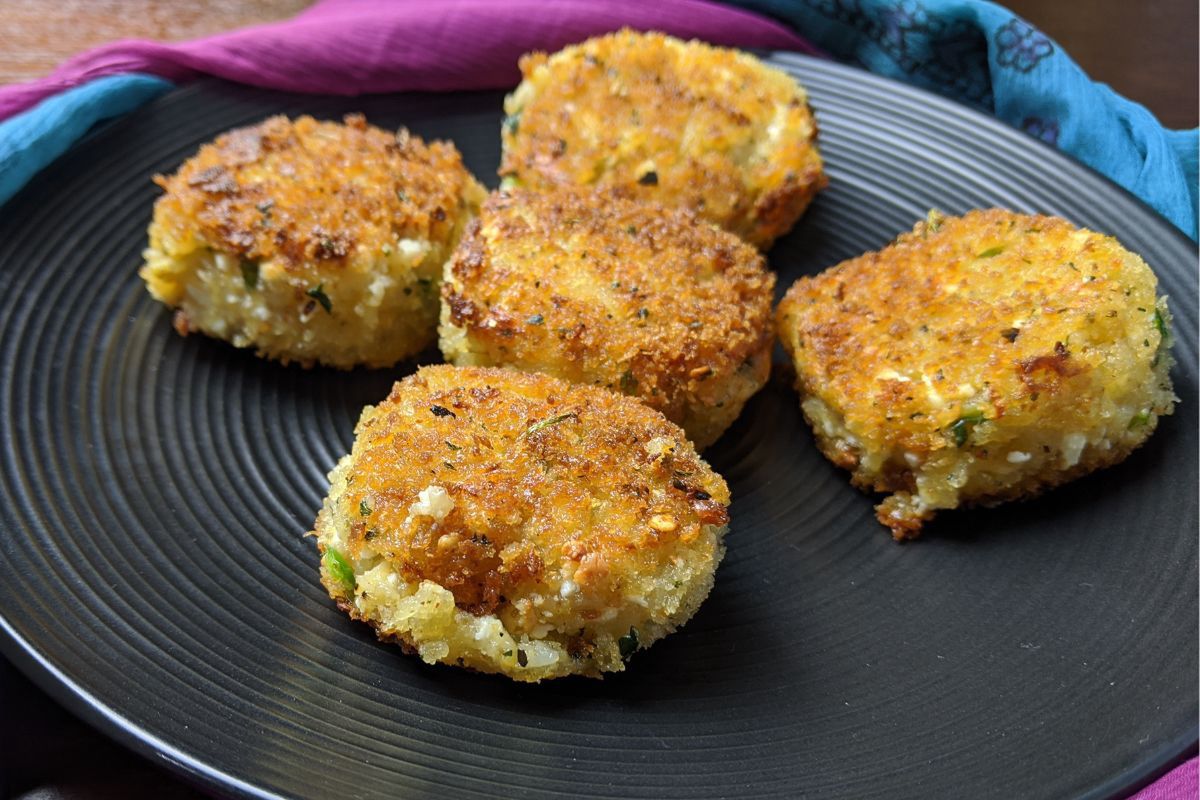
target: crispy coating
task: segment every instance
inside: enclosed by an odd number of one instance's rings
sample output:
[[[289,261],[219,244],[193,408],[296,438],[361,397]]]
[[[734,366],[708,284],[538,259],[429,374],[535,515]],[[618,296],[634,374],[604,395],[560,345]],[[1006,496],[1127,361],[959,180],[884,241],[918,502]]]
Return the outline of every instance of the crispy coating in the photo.
[[[176,328],[181,333],[198,330],[243,346],[254,346],[263,356],[308,364],[387,366],[424,348],[434,333],[437,306],[436,285],[442,265],[485,194],[450,143],[426,144],[403,129],[395,134],[367,125],[362,115],[348,115],[342,125],[302,116],[294,121],[281,116],[223,134],[184,163],[174,175],[154,179],[166,193],[156,202],[145,266],[140,273],[153,297],[177,309]]]
[[[331,492],[315,523],[325,585],[344,610],[376,627],[381,637],[397,639],[429,661],[462,665],[523,680],[621,670],[631,646],[644,647],[687,621],[708,593],[723,550],[729,492],[725,482],[700,459],[679,428],[639,402],[607,390],[575,386],[548,376],[511,370],[442,366],[426,367],[398,383],[384,402],[363,412],[352,451],[331,474]]]
[[[878,518],[898,539],[916,536],[935,510],[1019,499],[1121,460],[1151,435],[1161,415],[1171,414],[1175,400],[1170,384],[1169,315],[1149,266],[1110,237],[1075,227],[1062,219],[993,209],[973,211],[960,218],[932,215],[884,249],[853,259],[792,285],[776,313],[780,339],[795,363],[803,410],[826,457],[852,472],[856,486],[893,494],[878,507]]]
[[[775,280],[754,248],[683,210],[670,210],[586,188],[562,187],[543,193],[521,190],[491,195],[445,269],[440,345],[447,360],[460,365],[503,365],[547,373],[578,383],[599,385],[636,396],[684,428],[699,450],[709,445],[732,423],[746,402],[767,380],[774,337],[771,310]]]
[[[501,176],[518,186],[539,190],[565,184],[612,187],[631,197],[692,210],[763,249],[792,227],[819,189],[827,184],[816,142],[817,128],[805,90],[790,76],[745,53],[657,34],[625,30],[568,47],[554,54],[532,53],[520,59],[523,82],[506,100]]]

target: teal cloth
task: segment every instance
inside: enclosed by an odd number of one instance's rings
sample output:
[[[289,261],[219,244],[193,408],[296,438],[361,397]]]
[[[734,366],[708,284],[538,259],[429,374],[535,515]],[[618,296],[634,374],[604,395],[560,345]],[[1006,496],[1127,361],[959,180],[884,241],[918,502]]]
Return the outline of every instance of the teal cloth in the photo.
[[[978,0],[735,0],[733,4],[780,20],[836,58],[971,105],[1066,152],[1135,194],[1195,241],[1197,237],[1198,150],[1200,129],[1177,131],[1164,128],[1144,106],[1124,98],[1105,85],[1093,82],[1057,43],[1002,6]]]
[[[97,123],[130,112],[174,87],[172,83],[157,77],[142,75],[125,75],[100,78],[63,93],[53,96],[31,109],[0,122],[0,205],[4,202],[40,170],[63,153]]]

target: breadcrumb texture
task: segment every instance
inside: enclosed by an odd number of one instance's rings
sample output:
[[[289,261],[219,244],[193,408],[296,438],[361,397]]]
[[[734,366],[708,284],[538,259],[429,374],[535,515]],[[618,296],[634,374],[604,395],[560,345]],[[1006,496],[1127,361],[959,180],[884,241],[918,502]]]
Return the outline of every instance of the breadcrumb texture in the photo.
[[[430,663],[443,662],[529,681],[575,674],[595,676],[624,669],[625,657],[683,625],[709,593],[722,552],[730,493],[724,481],[700,459],[679,428],[636,400],[602,389],[575,386],[548,376],[505,369],[428,366],[397,383],[387,400],[362,412],[352,452],[330,473],[331,491],[315,523],[323,583],[341,608]]]
[[[501,176],[517,185],[540,190],[563,184],[615,187],[628,196],[691,210],[764,249],[794,225],[814,196],[827,182],[816,143],[818,130],[805,91],[792,77],[746,53],[653,33],[625,30],[565,48],[555,54],[531,53],[519,60],[524,80],[506,100]]]
[[[491,195],[446,268],[439,342],[447,360],[460,365],[505,365],[554,375],[574,382],[602,386],[638,397],[684,428],[699,450],[714,442],[736,418],[746,402],[768,379],[774,336],[772,305],[775,280],[755,248],[687,212],[616,198],[609,192],[563,186],[546,194],[520,190]]]
[[[1176,401],[1168,374],[1172,362],[1166,298],[1157,296],[1157,280],[1148,265],[1109,236],[1077,228],[1062,219],[991,209],[945,218],[935,212],[883,250],[846,261],[814,277],[800,279],[790,289],[776,312],[780,338],[795,364],[802,408],[826,457],[852,472],[856,486],[890,494],[876,512],[897,539],[915,537],[936,510],[1019,499],[1120,461],[1148,438]]]
[[[340,368],[389,366],[422,350],[434,337],[438,308],[437,287],[442,267],[486,193],[464,167],[457,149],[445,142],[426,144],[403,129],[395,134],[367,125],[362,115],[348,115],[342,124],[281,116],[223,134],[184,163],[174,175],[154,177],[165,193],[156,202],[141,276],[152,296],[176,310],[174,325],[181,334],[197,331],[257,350],[261,356],[310,366],[318,362]]]

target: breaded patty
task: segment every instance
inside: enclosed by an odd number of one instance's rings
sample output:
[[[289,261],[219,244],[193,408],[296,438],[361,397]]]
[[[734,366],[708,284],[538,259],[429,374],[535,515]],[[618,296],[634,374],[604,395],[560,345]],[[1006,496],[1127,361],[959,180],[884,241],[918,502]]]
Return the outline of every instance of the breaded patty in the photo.
[[[460,365],[504,365],[551,374],[577,383],[599,385],[636,396],[683,427],[699,450],[709,445],[734,421],[745,403],[767,380],[774,337],[771,312],[775,280],[755,248],[687,212],[638,203],[586,188],[562,187],[541,194],[522,190],[494,194],[484,203],[479,219],[471,223],[445,274],[439,344],[447,360]]]
[[[575,386],[548,376],[504,369],[428,366],[398,383],[385,401],[363,411],[352,452],[330,473],[331,491],[315,523],[323,583],[341,608],[430,663],[443,662],[529,681],[575,674],[595,676],[624,669],[624,660],[686,622],[709,592],[724,548],[729,492],[725,482],[700,459],[679,428],[637,401],[603,389]]]
[[[1121,460],[1150,436],[1162,415],[1171,414],[1175,400],[1168,373],[1171,364],[1168,308],[1149,265],[1108,236],[1078,228],[1061,219],[993,209],[973,211],[958,219],[934,214],[885,248],[842,263],[814,277],[800,279],[789,290],[776,313],[780,338],[795,363],[802,408],[826,457],[853,472],[853,482],[861,488],[892,494],[877,508],[877,517],[898,539],[916,536],[937,510],[1023,498]]]
[[[509,184],[540,190],[563,184],[613,187],[631,197],[689,209],[763,249],[792,227],[826,180],[816,143],[817,127],[804,89],[791,77],[748,54],[657,34],[625,30],[568,47],[554,54],[532,53],[519,60],[524,80],[505,102],[506,120],[502,130],[503,153],[500,173]]]
[[[396,135],[367,125],[361,115],[348,115],[344,124],[278,117],[221,135],[184,163],[174,175],[154,179],[166,192],[156,203],[141,275],[153,297],[176,309],[174,326],[183,335],[196,330],[258,351],[261,356],[309,366],[317,362],[341,368],[389,366],[427,346],[435,333],[441,268],[486,193],[464,167],[457,149],[445,142],[424,143],[401,128]]]

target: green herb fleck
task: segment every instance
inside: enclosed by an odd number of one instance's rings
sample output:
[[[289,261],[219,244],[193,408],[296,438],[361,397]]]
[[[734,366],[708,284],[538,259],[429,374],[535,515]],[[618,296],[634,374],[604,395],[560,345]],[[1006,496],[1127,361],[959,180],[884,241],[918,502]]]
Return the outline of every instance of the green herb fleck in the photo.
[[[365,499],[360,501],[359,510],[361,516],[368,516],[371,514],[372,510]]]
[[[1128,425],[1129,430],[1144,426],[1150,422],[1150,412],[1146,410],[1143,410],[1134,415],[1131,419]]]
[[[511,650],[507,650],[503,653],[505,657],[511,657],[513,653],[514,652],[510,649]]]
[[[446,416],[457,418],[457,415],[452,411],[442,406],[434,404],[430,406],[431,413],[438,417],[448,417]]]
[[[388,244],[384,244],[381,249],[384,256],[390,256],[392,252],[392,247]]]
[[[452,443],[451,441],[445,440],[444,443],[449,449],[453,451],[457,451],[461,449],[461,447]]]
[[[401,189],[397,189],[396,193],[397,199],[401,202],[406,203],[410,200],[405,190]]]
[[[323,282],[316,287],[309,289],[306,293],[306,295],[316,300],[324,309],[327,313],[331,313],[332,307],[330,299],[325,293],[323,289]]]
[[[948,428],[949,432],[957,446],[961,447],[965,445],[973,428],[980,423],[987,420],[982,411],[974,409],[964,410],[962,415]]]
[[[654,186],[658,185],[658,176],[656,171],[650,170],[638,178],[639,185]]]
[[[1021,329],[1014,327],[1010,327],[1001,331],[1001,336],[1010,343],[1015,341],[1019,335]]]
[[[329,258],[338,258],[345,255],[345,248],[343,244],[337,240],[329,236],[322,236],[319,241],[316,254],[318,258],[324,259]]]
[[[256,208],[263,216],[261,224],[265,227],[269,228],[272,227],[272,211],[274,206],[274,202],[272,199],[256,204]]]
[[[635,627],[631,627],[628,634],[619,638],[618,643],[619,651],[622,659],[628,659],[638,648],[639,644],[638,633]]]
[[[521,437],[527,437],[550,426],[560,423],[568,419],[573,418],[578,422],[580,417],[577,412],[569,412],[539,421],[528,427],[521,435]]]
[[[625,370],[620,377],[620,390],[624,393],[629,395],[636,394],[638,387],[638,382],[630,370]]]
[[[1154,324],[1160,335],[1164,340],[1168,336],[1168,331],[1165,319],[1162,315],[1161,310],[1156,308],[1154,315]]]
[[[650,313],[647,308],[642,308],[638,310],[637,315],[638,318],[643,320],[647,319]]]
[[[981,259],[994,257],[1002,253],[1005,248],[1002,246],[997,246],[987,249],[978,254],[976,257]]]
[[[505,191],[520,188],[521,182],[519,178],[515,176],[509,175],[502,178],[499,188],[501,191]]]
[[[258,262],[246,259],[241,259],[240,264],[244,285],[247,290],[254,290],[258,288],[259,284],[259,266]]]
[[[352,569],[342,554],[336,549],[332,547],[327,547],[322,558],[323,563],[328,573],[332,579],[349,593],[353,593],[355,586],[355,577]]]
[[[526,652],[522,649],[518,648],[517,653],[517,661],[520,667],[525,667],[528,665],[528,660]]]
[[[518,111],[505,117],[502,125],[505,132],[512,136],[518,135],[521,112]]]
[[[633,225],[628,225],[626,228],[626,232],[630,235],[636,235],[638,231],[637,227]]]
[[[443,461],[443,465],[448,469],[453,470],[451,471],[456,471],[456,469],[453,464],[447,461]]]
[[[544,318],[542,314],[538,313],[531,316],[525,321],[531,325],[540,325],[544,323]]]

